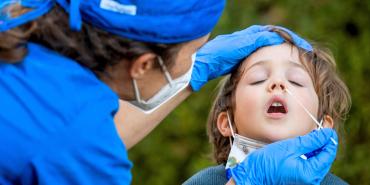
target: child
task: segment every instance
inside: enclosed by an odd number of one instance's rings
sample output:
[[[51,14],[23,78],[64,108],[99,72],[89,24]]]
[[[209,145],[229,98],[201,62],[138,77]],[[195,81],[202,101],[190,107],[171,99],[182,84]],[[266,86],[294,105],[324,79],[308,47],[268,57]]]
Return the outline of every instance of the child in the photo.
[[[186,181],[184,185],[213,184],[225,184],[229,181],[226,175],[225,165],[230,163],[235,158],[230,158],[230,151],[235,134],[246,137],[249,143],[244,149],[252,151],[254,147],[261,147],[265,144],[306,134],[313,130],[318,128],[318,122],[322,121],[320,127],[334,128],[338,130],[342,125],[351,103],[349,92],[346,86],[337,75],[333,57],[325,50],[314,48],[311,53],[295,46],[287,32],[276,27],[272,27],[272,31],[276,32],[284,38],[285,43],[261,48],[245,59],[243,63],[229,76],[224,79],[211,111],[208,123],[208,133],[210,141],[214,148],[214,157],[218,165],[201,171]],[[339,178],[329,173],[320,184],[347,184]],[[247,156],[249,151],[244,151]]]

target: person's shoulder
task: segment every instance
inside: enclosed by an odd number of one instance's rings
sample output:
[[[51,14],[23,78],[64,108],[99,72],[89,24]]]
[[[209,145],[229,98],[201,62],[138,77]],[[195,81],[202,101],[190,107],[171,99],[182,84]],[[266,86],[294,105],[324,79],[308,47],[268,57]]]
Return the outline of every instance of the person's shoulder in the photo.
[[[331,173],[328,173],[325,177],[321,183],[321,185],[347,185],[349,184],[337,176]]]
[[[27,179],[31,181],[35,178],[41,182],[58,182],[59,178],[63,180],[68,180],[68,175],[74,174],[75,183],[58,183],[62,184],[109,184],[106,182],[129,182],[131,178],[130,171],[132,165],[128,158],[126,149],[117,132],[114,122],[114,115],[118,108],[118,96],[105,84],[99,80],[93,73],[74,62],[40,45],[34,44],[29,44],[29,53],[25,61],[15,64],[0,64],[0,95],[0,129],[2,133],[0,141],[0,174],[7,174],[10,178],[17,177]],[[121,183],[108,183],[112,185]],[[40,172],[35,174],[33,170]],[[110,166],[106,164],[115,164]],[[0,176],[0,185],[2,180]]]
[[[191,177],[182,184],[185,185],[216,185],[218,184],[223,185],[227,183],[226,173],[225,170],[225,166],[223,165],[218,165],[216,166],[212,166],[204,169],[198,172]]]
[[[33,92],[38,95],[43,95],[41,99],[48,103],[53,107],[55,103],[55,100],[59,100],[56,109],[60,110],[71,111],[68,113],[74,117],[80,114],[81,109],[87,109],[93,104],[106,109],[110,109],[107,111],[115,112],[118,108],[118,95],[107,85],[96,76],[93,71],[81,65],[77,62],[54,51],[42,45],[34,43],[28,43],[29,54],[22,63],[21,71],[22,70],[30,71],[26,74],[22,74],[21,78],[25,78],[24,84],[31,84],[26,87],[34,89]],[[41,93],[38,89],[42,89]]]

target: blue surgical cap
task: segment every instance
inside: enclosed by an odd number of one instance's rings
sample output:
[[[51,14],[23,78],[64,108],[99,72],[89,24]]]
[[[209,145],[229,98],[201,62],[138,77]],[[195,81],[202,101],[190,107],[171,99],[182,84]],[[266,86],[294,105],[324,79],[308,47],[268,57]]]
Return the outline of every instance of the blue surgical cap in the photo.
[[[6,19],[4,14],[0,15],[0,32],[8,30],[32,20],[44,14],[50,10],[55,2],[65,9],[68,13],[70,17],[70,28],[77,31],[81,30],[82,21],[111,33],[126,38],[140,41],[158,43],[178,43],[196,39],[210,33],[216,24],[222,12],[225,5],[225,0],[4,0],[8,2],[21,2],[23,6],[33,4],[33,10],[16,18]],[[0,3],[0,10],[3,9]]]

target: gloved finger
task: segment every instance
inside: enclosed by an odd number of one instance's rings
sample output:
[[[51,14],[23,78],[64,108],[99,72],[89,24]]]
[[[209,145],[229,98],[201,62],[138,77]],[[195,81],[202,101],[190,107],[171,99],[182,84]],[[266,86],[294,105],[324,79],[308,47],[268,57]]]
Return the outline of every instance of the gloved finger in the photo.
[[[297,154],[305,154],[319,149],[323,147],[328,143],[331,142],[332,144],[331,138],[335,136],[336,134],[334,130],[329,128],[325,128],[320,130],[315,130],[303,136],[298,137],[296,142],[295,145],[299,149]]]
[[[282,44],[284,41],[282,37],[276,33],[275,32],[263,31],[252,35],[251,37],[241,38],[239,42],[241,43],[241,47],[235,52],[233,57],[237,59],[241,60],[247,57],[252,53],[258,49],[262,47],[267,46]],[[247,43],[251,43],[255,46],[251,48],[250,44],[243,44],[243,42]]]
[[[210,78],[212,79],[220,75],[224,75],[231,72],[233,70],[238,67],[237,63],[241,62],[244,59],[249,56],[258,49],[265,46],[275,45],[280,44],[284,42],[283,38],[282,38],[275,32],[264,31],[253,34],[244,36],[243,38],[239,38],[234,41],[232,47],[226,47],[222,44],[223,49],[222,54],[220,51],[219,55],[213,54],[217,62],[223,64],[221,69],[218,68],[210,69],[210,71],[217,71],[217,73],[210,73]],[[198,54],[197,62],[202,62],[202,54]],[[221,65],[213,65],[216,66],[221,67]],[[208,61],[208,63],[212,63],[212,61]],[[223,71],[223,73],[219,73],[219,71]]]
[[[266,26],[260,25],[253,25],[243,30],[237,31],[231,34],[235,36],[236,35],[242,35],[242,36],[246,34],[252,34],[263,31],[269,31],[264,27]]]
[[[336,133],[334,131],[334,133],[331,138],[335,140],[336,142],[329,141],[327,144],[323,146],[321,150],[317,155],[313,156],[307,160],[307,161],[312,168],[313,169],[317,171],[321,171],[325,172],[325,175],[329,170],[331,165],[334,161],[336,156],[338,146],[337,142],[338,138]]]
[[[244,166],[240,164],[239,164],[235,167],[230,169],[231,176],[236,183],[237,185],[242,184],[247,184],[247,180],[246,178],[248,175],[246,171]]]
[[[277,28],[282,30],[289,34],[292,38],[294,43],[299,47],[307,51],[313,51],[313,49],[312,47],[307,41],[300,37],[292,31],[288,29],[281,26],[266,25],[268,26],[264,26],[263,30],[271,30],[273,28]]]
[[[212,66],[222,67],[222,69],[215,68],[210,69],[210,71],[221,71],[225,72],[221,75],[228,73],[238,65],[235,65],[241,61],[259,48],[265,46],[280,44],[285,41],[275,32],[264,31],[253,34],[246,34],[242,37],[230,37],[229,35],[225,35],[224,38],[220,36],[209,42],[198,51],[196,57],[196,61],[210,64],[214,62],[218,63],[218,64],[222,63],[222,65],[214,65]],[[210,78],[213,78],[212,72]],[[217,73],[217,77],[221,74]],[[210,61],[210,58],[215,59]],[[229,47],[225,47],[226,44]],[[225,39],[229,36],[230,38]]]
[[[306,135],[293,138],[285,140],[282,140],[272,144],[271,145],[275,144],[281,146],[279,147],[297,156],[296,157],[302,156],[300,155],[305,154],[306,154],[319,149],[326,145],[327,143],[331,141],[330,137],[332,137],[335,133],[334,129],[325,128],[320,130],[315,130]]]
[[[280,44],[284,42],[284,41],[277,33],[265,31],[264,32],[260,32],[253,34],[243,36],[245,37],[241,37],[236,41],[235,41],[232,47],[228,48],[224,47],[223,51],[216,54],[212,54],[215,60],[213,61],[208,61],[209,65],[213,62],[222,63],[222,65],[211,65],[213,66],[220,67],[222,66],[222,69],[210,67],[210,71],[214,71],[208,76],[212,79],[218,77],[216,76],[224,75],[231,72],[233,70],[238,66],[237,64],[247,57],[251,55],[255,51],[261,47]],[[201,57],[205,53],[200,53],[202,54],[197,55],[197,62],[202,62],[207,57]],[[222,73],[219,72],[222,71]]]
[[[220,35],[209,41],[197,51],[196,59],[201,61],[204,56],[212,55],[213,56],[224,56],[222,57],[230,56],[230,58],[234,59],[235,53],[238,49],[250,47],[254,45],[256,40],[260,37],[266,38],[272,33],[264,29],[264,26],[254,25],[244,30],[235,32],[231,34]],[[274,38],[281,37],[277,35],[279,34],[274,33]],[[236,55],[239,60],[241,55]],[[244,53],[242,58],[246,57]]]

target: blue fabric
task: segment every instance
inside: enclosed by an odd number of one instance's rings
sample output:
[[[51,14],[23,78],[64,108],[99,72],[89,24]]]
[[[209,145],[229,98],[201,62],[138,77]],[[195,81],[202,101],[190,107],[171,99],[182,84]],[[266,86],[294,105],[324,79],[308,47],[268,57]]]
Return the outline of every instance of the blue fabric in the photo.
[[[198,50],[196,57],[196,61],[194,65],[191,81],[190,82],[191,86],[194,91],[199,91],[204,84],[209,81],[218,77],[229,73],[237,67],[241,61],[250,55],[255,51],[261,47],[280,44],[284,42],[283,38],[276,33],[269,30],[274,26],[267,26],[253,25],[243,30],[235,32],[231,34],[221,35],[210,41]],[[306,41],[298,36],[298,35],[287,29],[282,27],[277,27],[286,31],[290,35],[297,46],[308,51],[312,51],[311,45]]]
[[[29,53],[22,63],[12,64],[7,64],[0,62],[0,142],[0,184],[130,184],[131,180],[130,170],[132,165],[128,158],[125,147],[118,135],[113,120],[114,116],[118,108],[118,97],[111,89],[102,82],[89,70],[72,61],[36,44],[28,43]]]
[[[159,43],[178,43],[196,39],[210,33],[220,17],[225,5],[225,0],[149,0],[71,0],[71,4],[66,0],[54,0],[70,14],[70,27],[74,30],[81,30],[82,20],[90,24],[114,34],[127,38],[141,41]],[[39,8],[34,10],[37,16],[30,16],[26,15],[12,20],[16,22],[8,25],[7,21],[0,22],[0,31],[5,31],[34,19],[43,14],[51,9],[50,3],[55,2],[52,0],[26,0],[29,1],[41,1]],[[41,6],[47,4],[49,6]]]
[[[3,0],[0,4],[0,32],[3,32],[18,26],[24,24],[37,18],[45,14],[46,13],[53,7],[54,3],[52,0]],[[14,4],[14,3],[18,3],[25,7],[32,8],[33,10],[20,16],[14,18],[11,16],[7,10],[7,6]]]

